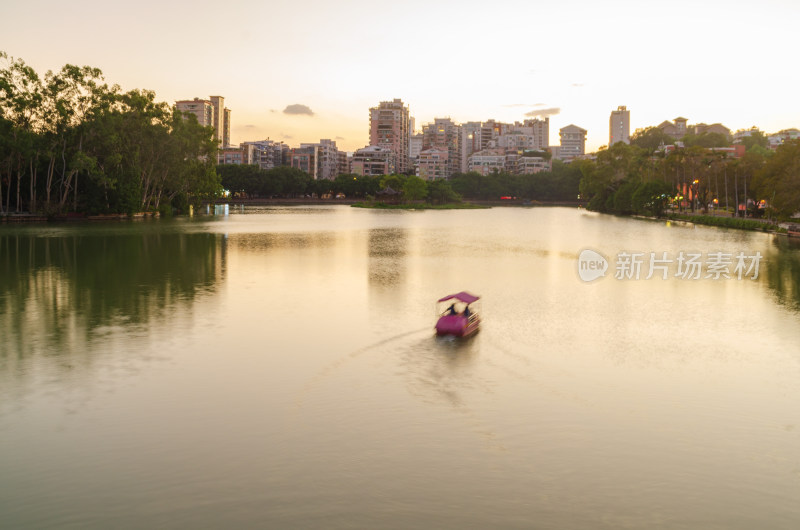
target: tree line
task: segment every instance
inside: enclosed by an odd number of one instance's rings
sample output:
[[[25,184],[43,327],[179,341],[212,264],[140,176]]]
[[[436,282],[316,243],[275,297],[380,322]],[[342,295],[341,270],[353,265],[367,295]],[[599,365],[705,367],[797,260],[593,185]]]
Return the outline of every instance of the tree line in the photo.
[[[572,162],[581,169],[580,194],[592,210],[611,213],[661,215],[668,207],[677,210],[723,211],[735,216],[786,218],[800,210],[800,140],[786,142],[773,151],[766,149],[763,134],[745,142],[746,150],[743,157],[735,158],[731,153],[706,147],[692,138],[681,147],[668,151],[653,151],[651,144],[637,141],[643,137],[649,141],[656,135],[651,128],[632,138],[631,144],[618,143],[606,149],[601,149],[594,160],[583,160]],[[716,139],[711,147],[720,147],[720,143],[728,144],[723,135],[723,140]]]
[[[306,173],[298,169],[283,166],[265,170],[253,165],[221,165],[217,167],[223,187],[236,195],[247,198],[297,197],[311,196],[318,197],[343,195],[349,198],[361,198],[374,197],[387,187],[397,192],[402,192],[408,200],[428,200],[434,203],[456,202],[462,199],[477,200],[497,200],[504,196],[543,201],[576,201],[582,174],[578,167],[555,161],[550,171],[521,175],[499,172],[482,175],[478,172],[458,173],[447,180],[425,181],[416,176],[400,175],[363,176],[351,174],[341,174],[331,180],[314,180]]]
[[[215,169],[217,145],[212,127],[201,127],[193,115],[184,115],[166,103],[156,101],[155,92],[136,89],[123,93],[118,85],[108,86],[98,68],[65,65],[59,72],[48,71],[43,77],[21,60],[0,52],[0,213],[27,212],[59,216],[68,212],[103,213],[128,213],[183,208],[190,202],[212,197],[221,189]]]

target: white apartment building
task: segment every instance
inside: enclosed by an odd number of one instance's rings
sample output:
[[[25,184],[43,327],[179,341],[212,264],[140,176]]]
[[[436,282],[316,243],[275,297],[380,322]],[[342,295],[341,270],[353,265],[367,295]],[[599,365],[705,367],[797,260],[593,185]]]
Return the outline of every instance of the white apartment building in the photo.
[[[560,129],[560,146],[559,155],[561,160],[566,161],[570,161],[585,154],[585,146],[587,131],[575,125],[572,124]]]

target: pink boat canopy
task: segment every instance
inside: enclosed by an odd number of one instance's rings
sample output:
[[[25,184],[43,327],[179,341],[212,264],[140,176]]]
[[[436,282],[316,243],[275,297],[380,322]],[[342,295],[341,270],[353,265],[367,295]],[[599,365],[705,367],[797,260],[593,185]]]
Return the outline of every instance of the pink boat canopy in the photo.
[[[472,295],[466,292],[461,292],[446,296],[438,300],[438,302],[444,302],[453,299],[455,299],[467,304],[470,304],[478,300],[480,297]]]

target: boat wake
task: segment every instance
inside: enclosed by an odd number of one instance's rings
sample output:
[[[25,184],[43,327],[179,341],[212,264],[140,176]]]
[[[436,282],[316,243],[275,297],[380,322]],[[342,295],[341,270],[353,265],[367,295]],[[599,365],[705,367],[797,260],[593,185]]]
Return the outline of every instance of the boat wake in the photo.
[[[430,332],[430,327],[428,326],[420,329],[409,331],[392,336],[362,347],[346,354],[329,363],[318,371],[302,389],[299,396],[295,401],[295,407],[300,408],[308,394],[318,385],[324,380],[343,366],[348,363],[367,353],[383,346],[389,345],[407,337],[426,332]]]

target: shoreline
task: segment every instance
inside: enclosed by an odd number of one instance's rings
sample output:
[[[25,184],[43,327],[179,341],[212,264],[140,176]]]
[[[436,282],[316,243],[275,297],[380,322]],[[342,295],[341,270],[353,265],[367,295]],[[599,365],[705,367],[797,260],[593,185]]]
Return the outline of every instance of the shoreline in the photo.
[[[417,204],[419,205],[388,204],[384,206],[359,205],[366,202],[360,199],[274,198],[257,198],[255,199],[217,200],[205,204],[240,206],[316,206],[339,205],[372,209],[405,209],[414,210],[433,209],[437,210],[464,209],[485,209],[495,207],[562,207],[579,208],[583,206],[582,201],[524,201],[520,199],[506,200],[475,200],[463,203],[455,203],[443,205]],[[0,225],[37,223],[41,224],[110,221],[130,221],[157,218],[161,217],[158,212],[139,212],[132,214],[107,214],[89,215],[72,212],[56,216],[49,216],[26,212],[0,213]],[[188,214],[178,214],[174,217],[184,217]],[[194,212],[197,216],[199,208]]]
[[[620,217],[627,217],[641,220],[665,222],[677,222],[710,227],[756,232],[760,232],[786,236],[789,236],[787,228],[780,225],[788,223],[772,223],[767,220],[762,220],[750,218],[711,216],[700,214],[676,214],[672,213],[662,217],[657,217],[641,215],[620,215]]]

